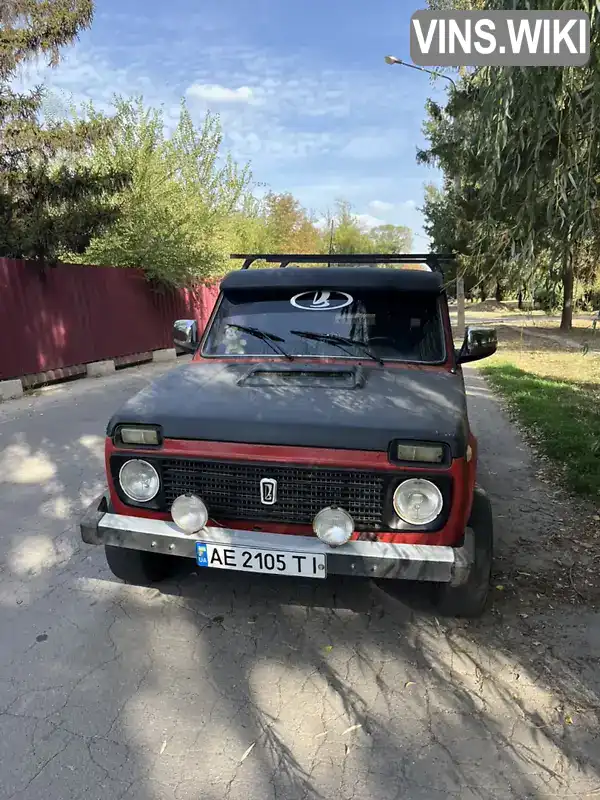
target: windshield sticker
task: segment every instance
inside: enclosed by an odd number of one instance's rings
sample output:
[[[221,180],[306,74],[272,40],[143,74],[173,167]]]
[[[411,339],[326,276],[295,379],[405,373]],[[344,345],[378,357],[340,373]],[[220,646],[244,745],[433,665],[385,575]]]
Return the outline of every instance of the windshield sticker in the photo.
[[[374,326],[376,321],[376,314],[364,312],[353,312],[352,317],[352,322],[355,324],[364,324]],[[340,313],[335,315],[335,322],[346,325],[348,324],[348,318],[347,313],[344,314]]]
[[[353,297],[347,293],[339,291],[334,291],[321,290],[317,291],[305,292],[295,295],[290,301],[291,305],[301,310],[322,311],[335,311],[350,305],[353,301]]]

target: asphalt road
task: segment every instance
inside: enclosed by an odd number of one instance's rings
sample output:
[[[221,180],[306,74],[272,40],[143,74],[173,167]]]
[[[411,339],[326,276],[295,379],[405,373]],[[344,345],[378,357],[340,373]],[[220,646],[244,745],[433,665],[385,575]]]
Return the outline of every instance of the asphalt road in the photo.
[[[126,371],[107,379],[84,380],[0,407],[0,800],[119,800],[252,800],[318,798],[353,800],[591,797],[600,794],[600,744],[598,736],[600,629],[597,613],[528,590],[496,589],[494,606],[481,621],[470,623],[436,619],[418,588],[394,589],[365,580],[304,581],[224,573],[183,574],[162,590],[128,587],[114,580],[105,566],[103,551],[81,544],[76,526],[81,509],[103,486],[103,426],[116,406],[165,367],[152,366]],[[499,582],[508,561],[526,574],[552,570],[552,556],[536,546],[550,521],[574,511],[559,493],[536,478],[534,462],[481,380],[469,376],[472,419],[481,444],[482,476],[493,496],[499,539]]]

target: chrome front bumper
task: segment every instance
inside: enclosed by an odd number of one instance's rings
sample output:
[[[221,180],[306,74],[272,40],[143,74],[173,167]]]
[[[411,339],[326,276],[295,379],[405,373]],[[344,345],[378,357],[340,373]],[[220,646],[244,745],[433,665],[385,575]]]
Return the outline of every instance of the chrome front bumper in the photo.
[[[473,558],[473,531],[466,528],[463,545],[457,548],[437,545],[394,544],[381,542],[353,541],[336,548],[331,548],[315,537],[286,535],[208,526],[199,534],[190,536],[184,533],[172,522],[109,513],[106,495],[102,495],[91,504],[80,523],[81,538],[88,544],[113,546],[196,559],[196,541],[233,546],[252,547],[278,551],[327,555],[327,574],[337,574],[422,581],[444,582],[459,585],[467,580]]]

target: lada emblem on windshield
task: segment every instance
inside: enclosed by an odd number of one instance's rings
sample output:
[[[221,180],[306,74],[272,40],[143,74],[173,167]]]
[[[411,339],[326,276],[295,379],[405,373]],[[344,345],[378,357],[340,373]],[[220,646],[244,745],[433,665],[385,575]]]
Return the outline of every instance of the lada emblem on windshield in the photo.
[[[277,500],[277,482],[275,479],[267,478],[260,479],[260,499],[262,504],[269,505],[275,504]]]
[[[335,290],[319,290],[317,291],[305,292],[295,295],[290,302],[294,307],[304,310],[318,311],[319,310],[337,310],[345,307],[351,304],[353,300],[352,296],[347,293]]]

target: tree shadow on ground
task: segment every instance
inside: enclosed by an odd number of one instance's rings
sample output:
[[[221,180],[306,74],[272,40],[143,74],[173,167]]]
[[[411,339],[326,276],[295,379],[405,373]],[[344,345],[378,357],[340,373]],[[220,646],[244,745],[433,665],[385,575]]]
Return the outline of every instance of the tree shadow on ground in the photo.
[[[592,653],[583,671],[584,654],[558,657],[554,652],[557,642],[532,639],[532,625],[508,604],[475,624],[441,620],[424,610],[424,596],[418,598],[419,613],[412,612],[412,586],[401,592],[404,603],[382,586],[368,581],[334,578],[322,583],[203,572],[172,585],[165,618],[145,613],[149,641],[167,630],[173,613],[191,614],[201,638],[203,655],[194,671],[198,685],[212,688],[215,702],[206,718],[206,705],[192,701],[182,726],[199,732],[194,744],[200,753],[211,744],[213,715],[217,732],[225,719],[230,727],[223,742],[234,741],[238,732],[240,745],[231,754],[230,796],[241,796],[250,784],[261,795],[290,798],[319,797],[543,797],[545,792],[566,796],[577,785],[583,795],[600,776],[600,755],[597,751],[598,681],[590,685]],[[207,774],[208,786],[221,787],[219,771]],[[254,748],[243,762],[243,744]],[[204,692],[196,686],[190,690],[198,700]],[[545,627],[553,627],[546,609]]]

